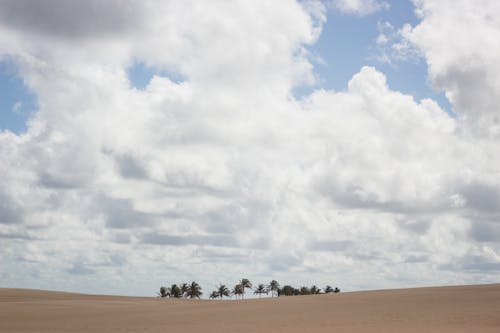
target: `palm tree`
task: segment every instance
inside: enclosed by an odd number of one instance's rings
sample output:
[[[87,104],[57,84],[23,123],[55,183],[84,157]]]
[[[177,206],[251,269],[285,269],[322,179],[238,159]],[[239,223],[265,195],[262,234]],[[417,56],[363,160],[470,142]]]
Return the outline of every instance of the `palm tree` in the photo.
[[[271,292],[273,298],[275,292],[278,292],[280,286],[278,282],[276,280],[272,280],[269,285],[268,287]]]
[[[160,292],[158,294],[159,297],[164,298],[168,296],[168,288],[167,288],[163,286],[160,287]]]
[[[337,287],[335,287],[334,292],[335,293],[339,293],[340,291],[341,290]]]
[[[268,291],[264,285],[265,284],[259,284],[257,288],[254,290],[254,294],[259,294],[259,299],[263,293],[268,293]]]
[[[180,287],[180,290],[183,297],[187,297],[187,293],[189,289],[189,285],[187,283],[183,283]]]
[[[168,288],[168,296],[171,297],[178,298],[182,297],[181,290],[178,286],[177,284],[172,284],[170,288]]]
[[[211,298],[209,299],[214,299],[218,297],[219,296],[217,291],[212,291],[209,297]]]
[[[302,286],[299,291],[300,295],[307,295],[311,294],[311,290],[306,286]]]
[[[252,288],[252,284],[251,283],[248,279],[244,278],[240,281],[240,283],[243,289],[242,298],[244,298],[245,290],[245,288]]]
[[[220,284],[218,288],[217,287],[217,292],[218,296],[222,299],[225,296],[229,297],[230,296],[230,292],[228,288],[223,284]]]
[[[334,289],[329,285],[327,285],[324,290],[325,290],[326,295],[327,294],[335,292],[334,291]]]
[[[321,289],[314,285],[310,288],[310,293],[313,294],[319,294],[321,293]]]
[[[236,284],[231,292],[234,296],[235,295],[237,299],[239,296],[243,295],[244,291],[242,285],[240,284]]]
[[[200,291],[202,290],[201,286],[197,283],[193,281],[189,286],[189,288],[187,292],[186,293],[186,297],[191,298],[200,298],[200,297],[203,293]]]

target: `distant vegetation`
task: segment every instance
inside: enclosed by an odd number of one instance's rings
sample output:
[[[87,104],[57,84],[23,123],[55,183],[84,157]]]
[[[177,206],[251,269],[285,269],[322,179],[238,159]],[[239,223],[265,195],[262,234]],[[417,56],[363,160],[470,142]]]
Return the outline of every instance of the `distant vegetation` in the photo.
[[[200,298],[202,294],[202,289],[200,285],[196,282],[192,282],[191,284],[184,283],[180,286],[173,284],[169,287],[163,287],[165,286],[160,287],[160,291],[157,296],[164,298],[166,297],[173,298]]]
[[[259,284],[253,289],[253,293],[260,297],[264,294],[269,295],[271,292],[271,297],[278,296],[287,296],[310,295],[322,294],[339,293],[340,289],[337,287],[334,288],[329,285],[322,289],[314,285],[310,287],[306,286],[303,286],[296,288],[290,285],[284,285],[282,288],[276,280],[272,280],[269,284]],[[162,286],[157,296],[164,298],[200,298],[203,293],[200,284],[193,282],[190,284],[184,283],[180,285],[173,284],[169,287]],[[248,279],[243,278],[230,290],[226,285],[221,284],[209,294],[209,298],[214,299],[234,296],[238,299],[239,298],[244,299],[245,291],[247,289],[252,289],[252,284]]]

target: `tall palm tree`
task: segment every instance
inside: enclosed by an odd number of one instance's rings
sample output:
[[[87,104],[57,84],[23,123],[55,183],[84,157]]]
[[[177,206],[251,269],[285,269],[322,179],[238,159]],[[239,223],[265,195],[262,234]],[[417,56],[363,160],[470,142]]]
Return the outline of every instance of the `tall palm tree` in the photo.
[[[272,280],[269,285],[268,287],[271,292],[273,298],[275,292],[278,292],[280,286],[278,282],[276,280]]]
[[[324,290],[325,290],[326,295],[327,294],[335,292],[334,291],[334,289],[329,285],[327,285]]]
[[[218,296],[222,299],[225,296],[229,297],[230,296],[230,292],[228,288],[223,284],[220,284],[218,288],[217,289]]]
[[[182,297],[181,290],[177,284],[172,284],[170,288],[168,288],[168,291],[169,297],[179,298]]]
[[[240,282],[241,285],[243,289],[242,297],[244,300],[245,288],[252,288],[252,284],[247,278],[243,278]]]
[[[189,286],[189,288],[187,292],[186,293],[186,297],[191,298],[200,298],[200,297],[203,293],[201,292],[202,288],[201,287],[198,283],[193,281]]]
[[[234,296],[235,295],[237,299],[240,296],[242,296],[244,291],[242,285],[240,284],[236,284],[231,292]]]
[[[258,294],[260,298],[263,293],[268,293],[268,291],[264,285],[265,284],[259,284],[257,288],[254,290],[254,294]]]
[[[186,283],[182,283],[181,287],[180,285],[180,289],[182,296],[183,297],[187,297],[187,293],[189,289],[189,285]]]

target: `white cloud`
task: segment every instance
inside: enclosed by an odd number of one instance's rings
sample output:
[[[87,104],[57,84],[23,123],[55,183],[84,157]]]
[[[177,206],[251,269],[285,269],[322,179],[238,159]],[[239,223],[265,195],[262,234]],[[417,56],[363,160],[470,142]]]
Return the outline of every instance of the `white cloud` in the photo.
[[[222,3],[180,2],[130,3],[137,17],[120,12],[108,23],[87,30],[84,19],[70,22],[54,16],[34,23],[4,20],[0,30],[1,52],[12,56],[19,65],[25,81],[38,97],[40,107],[23,135],[0,131],[0,234],[2,245],[0,281],[5,285],[90,291],[149,294],[162,283],[196,279],[206,288],[222,280],[228,283],[244,276],[259,280],[275,278],[292,283],[337,283],[345,289],[445,283],[464,283],[499,278],[495,265],[500,250],[496,242],[500,185],[497,175],[496,141],[466,134],[464,120],[451,118],[432,100],[417,101],[388,87],[384,74],[371,67],[364,67],[349,81],[347,91],[316,91],[300,102],[291,97],[290,88],[315,76],[303,47],[317,38],[322,20],[322,6],[260,2]],[[183,75],[184,80],[178,83],[156,75],[144,90],[133,89],[126,75],[127,67],[136,60]],[[108,15],[125,9],[110,2],[101,9]],[[66,8],[85,15],[89,8]],[[482,266],[471,266],[472,259],[480,257]]]
[[[402,28],[396,29],[389,21],[382,21],[377,25],[379,33],[375,41],[377,49],[377,53],[375,57],[379,62],[392,64],[395,62],[418,62],[422,56],[422,55],[417,47],[409,41],[408,36],[411,32],[412,27],[408,24],[405,24]]]
[[[475,2],[465,1],[442,1],[421,0],[415,1],[417,13],[423,21],[413,28],[406,27],[403,37],[421,52],[427,61],[430,81],[437,89],[444,90],[454,109],[460,117],[464,117],[464,123],[470,131],[477,135],[497,138],[500,134],[500,123],[497,102],[500,98],[500,60],[496,55],[500,53],[500,47],[497,41],[500,31],[500,19],[497,14],[500,10],[500,2],[492,0],[487,0]]]
[[[365,16],[382,10],[386,10],[390,8],[390,4],[385,1],[375,0],[332,0],[332,3],[335,8],[341,12],[348,14],[353,14],[359,16]]]

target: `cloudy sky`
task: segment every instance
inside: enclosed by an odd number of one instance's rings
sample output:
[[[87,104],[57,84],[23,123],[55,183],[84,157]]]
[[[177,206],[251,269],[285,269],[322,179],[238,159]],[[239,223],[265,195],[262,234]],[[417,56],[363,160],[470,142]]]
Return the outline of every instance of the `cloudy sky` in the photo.
[[[208,291],[221,282],[231,285],[244,276],[255,282],[277,281],[299,285],[336,285],[345,290],[496,282],[500,281],[500,2],[496,0],[439,0],[391,1],[369,0],[293,1],[126,1],[0,0],[0,287],[22,287],[118,294],[153,295],[160,285],[196,280]]]

